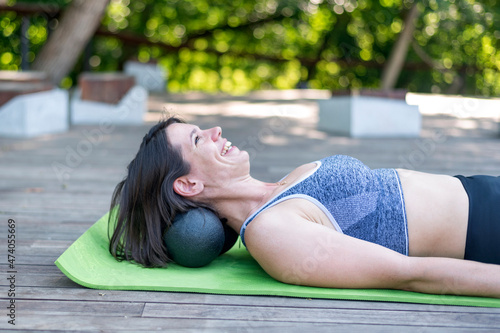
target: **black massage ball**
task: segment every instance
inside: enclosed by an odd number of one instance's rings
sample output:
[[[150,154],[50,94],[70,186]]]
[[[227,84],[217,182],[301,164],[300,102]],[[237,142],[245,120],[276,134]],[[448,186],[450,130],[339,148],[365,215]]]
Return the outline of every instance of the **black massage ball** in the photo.
[[[236,242],[239,236],[239,234],[226,224],[224,224],[224,228],[225,240],[224,245],[220,253],[221,254],[225,253],[226,252],[232,248]]]
[[[169,256],[180,265],[188,267],[201,267],[207,265],[219,255],[224,247],[225,241],[225,232],[224,227],[220,220],[214,213],[207,209],[201,208],[196,208],[177,215],[169,229],[165,233],[164,238]]]

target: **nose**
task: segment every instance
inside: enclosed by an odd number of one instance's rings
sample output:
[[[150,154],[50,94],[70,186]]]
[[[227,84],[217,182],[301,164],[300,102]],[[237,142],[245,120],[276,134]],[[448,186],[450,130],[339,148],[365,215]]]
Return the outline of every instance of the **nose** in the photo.
[[[222,131],[221,127],[217,126],[212,128],[211,128],[207,130],[209,133],[210,137],[214,142],[216,141],[221,137]]]

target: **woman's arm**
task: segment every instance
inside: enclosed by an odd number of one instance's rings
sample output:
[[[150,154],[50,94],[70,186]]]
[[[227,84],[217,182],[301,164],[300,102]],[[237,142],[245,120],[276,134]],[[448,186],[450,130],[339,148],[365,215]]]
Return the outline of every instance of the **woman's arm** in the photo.
[[[412,278],[407,290],[436,294],[447,294],[477,296],[491,297],[500,298],[500,265],[488,264],[460,259],[429,257],[409,257],[413,271]]]
[[[277,280],[287,283],[320,287],[343,288],[377,288],[398,289],[437,294],[451,294],[496,297],[500,298],[500,265],[492,265],[457,259],[422,257],[408,257],[381,246],[345,235],[326,227],[309,221],[292,211],[284,211],[276,207],[263,213],[250,223],[245,233],[245,239],[249,251],[267,273]]]

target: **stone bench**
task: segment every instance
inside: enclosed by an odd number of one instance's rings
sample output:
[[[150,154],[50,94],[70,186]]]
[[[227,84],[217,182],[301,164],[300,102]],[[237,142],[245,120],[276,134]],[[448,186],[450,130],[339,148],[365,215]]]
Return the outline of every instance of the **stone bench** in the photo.
[[[84,73],[79,78],[79,86],[71,100],[71,124],[142,124],[144,115],[147,110],[147,101],[148,95],[147,90],[140,86],[135,84],[135,80],[133,76],[128,75],[121,73]]]
[[[47,81],[45,73],[37,72],[0,71],[0,136],[25,138],[66,131],[68,128],[68,95],[67,91],[55,88],[54,85]]]
[[[319,111],[318,129],[335,134],[353,137],[419,137],[421,129],[421,116],[418,106],[408,105],[404,99],[406,94],[406,91],[393,91],[362,90],[358,91],[351,91],[333,92],[330,99],[318,101]]]

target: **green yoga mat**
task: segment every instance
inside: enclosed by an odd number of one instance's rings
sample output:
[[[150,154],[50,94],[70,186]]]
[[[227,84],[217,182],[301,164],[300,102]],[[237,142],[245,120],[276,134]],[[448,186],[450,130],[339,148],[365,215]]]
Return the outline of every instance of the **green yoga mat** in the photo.
[[[337,289],[308,287],[285,284],[275,280],[265,273],[239,242],[229,251],[215,260],[207,266],[200,268],[186,268],[172,263],[166,268],[145,268],[126,262],[117,262],[108,251],[107,213],[78,239],[54,262],[64,274],[76,283],[89,288],[124,290],[140,290],[245,295],[263,295],[334,299],[382,301],[491,307],[500,307],[500,299],[446,295],[434,295],[394,290],[358,289]]]

